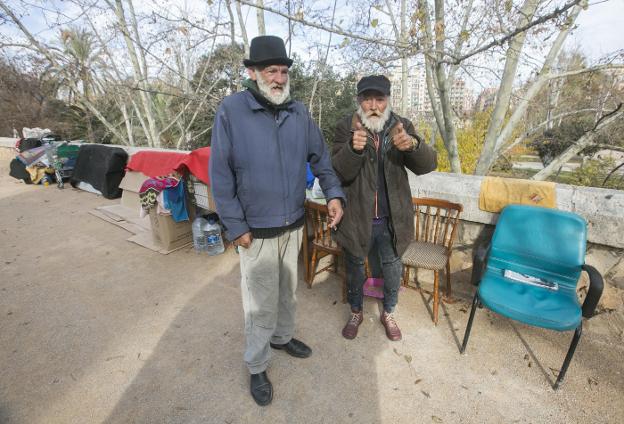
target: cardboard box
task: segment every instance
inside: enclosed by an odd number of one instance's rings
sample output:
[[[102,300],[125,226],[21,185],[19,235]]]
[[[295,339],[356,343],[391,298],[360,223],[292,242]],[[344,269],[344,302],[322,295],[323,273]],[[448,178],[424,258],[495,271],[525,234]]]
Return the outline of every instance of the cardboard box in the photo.
[[[215,212],[216,208],[212,192],[209,186],[198,180],[192,176],[190,179],[189,184],[192,184],[194,196],[195,204],[200,208],[210,212]]]
[[[140,202],[139,193],[140,188],[144,181],[149,178],[149,177],[140,172],[127,171],[119,186],[123,190],[120,202],[123,206],[133,210],[139,211],[141,206]]]
[[[193,215],[189,210],[190,220],[181,222],[176,222],[169,216],[158,215],[155,208],[151,208],[149,214],[152,231],[152,235],[154,242],[160,245],[166,250],[173,250],[184,246],[188,244],[192,243],[192,228],[191,223],[193,219]]]

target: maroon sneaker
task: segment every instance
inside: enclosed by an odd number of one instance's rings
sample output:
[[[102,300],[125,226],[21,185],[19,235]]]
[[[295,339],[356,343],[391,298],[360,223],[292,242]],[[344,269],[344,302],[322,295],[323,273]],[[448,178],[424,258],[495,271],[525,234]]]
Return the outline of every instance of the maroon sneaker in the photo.
[[[402,339],[402,335],[400,330],[396,322],[393,314],[383,311],[381,318],[381,322],[385,328],[387,337],[392,341],[398,341]]]
[[[347,339],[353,339],[357,336],[358,330],[359,325],[363,322],[363,311],[357,312],[352,312],[349,320],[345,326],[342,331],[342,335]]]

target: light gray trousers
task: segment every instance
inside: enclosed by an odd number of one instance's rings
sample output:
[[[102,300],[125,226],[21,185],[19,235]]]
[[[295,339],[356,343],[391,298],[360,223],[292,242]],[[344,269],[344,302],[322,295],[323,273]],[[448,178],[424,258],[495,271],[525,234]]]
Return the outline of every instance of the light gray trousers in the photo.
[[[284,344],[290,341],[293,336],[295,324],[298,253],[301,245],[302,229],[294,229],[276,238],[266,239],[254,239],[249,248],[239,248],[241,273],[241,289],[245,323],[246,346],[244,356],[244,360],[251,374],[259,373],[266,370],[271,353],[269,343]]]

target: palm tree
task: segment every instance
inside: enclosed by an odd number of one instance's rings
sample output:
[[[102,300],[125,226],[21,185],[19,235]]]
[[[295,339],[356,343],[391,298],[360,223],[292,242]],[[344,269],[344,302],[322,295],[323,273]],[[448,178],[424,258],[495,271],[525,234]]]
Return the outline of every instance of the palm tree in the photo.
[[[89,32],[81,28],[71,27],[61,31],[60,37],[64,52],[66,56],[65,59],[66,67],[60,72],[66,78],[71,78],[79,82],[79,87],[82,91],[81,96],[87,102],[91,101],[93,93],[95,89],[94,72],[94,68],[97,64],[99,53],[95,48],[94,36]],[[94,133],[92,123],[93,116],[89,109],[85,107],[84,109],[87,129],[87,136],[90,141],[95,141]]]

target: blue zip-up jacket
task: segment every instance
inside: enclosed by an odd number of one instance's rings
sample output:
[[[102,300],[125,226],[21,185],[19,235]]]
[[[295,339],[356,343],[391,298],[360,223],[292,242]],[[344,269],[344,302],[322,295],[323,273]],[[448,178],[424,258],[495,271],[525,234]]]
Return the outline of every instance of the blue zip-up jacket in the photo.
[[[217,212],[226,229],[226,237],[232,241],[254,228],[272,228],[290,226],[303,216],[306,184],[306,160],[310,163],[313,174],[317,177],[327,199],[338,198],[345,200],[340,181],[335,174],[321,133],[303,103],[292,101],[287,108],[274,113],[261,105],[249,91],[242,91],[226,97],[217,110],[212,133],[209,167],[210,181]]]

